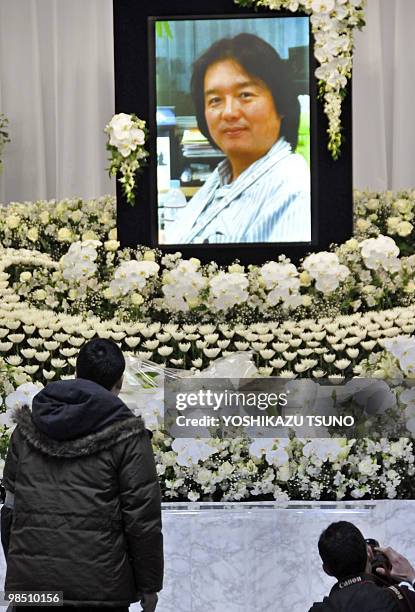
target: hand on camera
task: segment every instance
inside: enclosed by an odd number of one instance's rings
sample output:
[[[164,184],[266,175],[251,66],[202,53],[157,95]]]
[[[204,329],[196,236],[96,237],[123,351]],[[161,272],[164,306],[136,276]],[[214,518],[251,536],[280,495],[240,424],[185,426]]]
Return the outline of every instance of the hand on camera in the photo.
[[[390,561],[392,566],[390,572],[390,576],[396,580],[408,581],[412,583],[415,579],[415,570],[409,561],[402,555],[390,547],[384,548],[380,547],[376,549],[386,555]],[[379,566],[375,571],[380,575],[386,575],[385,569]]]

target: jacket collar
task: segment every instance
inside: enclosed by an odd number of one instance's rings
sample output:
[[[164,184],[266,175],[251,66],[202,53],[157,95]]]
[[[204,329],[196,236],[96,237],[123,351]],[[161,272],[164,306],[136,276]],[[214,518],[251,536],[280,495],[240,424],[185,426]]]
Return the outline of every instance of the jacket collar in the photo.
[[[15,410],[12,418],[16,423],[21,434],[32,447],[48,455],[63,458],[72,458],[91,455],[111,447],[117,443],[143,433],[145,429],[144,422],[141,417],[132,416],[115,422],[104,429],[73,440],[58,441],[51,438],[37,429],[33,422],[31,412],[29,406],[24,406]]]

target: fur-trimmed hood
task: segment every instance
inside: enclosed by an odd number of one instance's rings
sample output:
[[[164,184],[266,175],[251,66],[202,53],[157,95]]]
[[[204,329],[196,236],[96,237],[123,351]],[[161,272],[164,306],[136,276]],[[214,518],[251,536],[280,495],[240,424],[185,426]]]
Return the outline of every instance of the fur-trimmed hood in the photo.
[[[33,422],[40,431],[54,440],[73,440],[101,430],[115,422],[131,417],[131,410],[115,395],[100,385],[82,378],[77,378],[69,380],[60,380],[49,384],[33,398],[32,409]]]
[[[63,380],[50,383],[33,398],[32,409],[33,422],[38,429],[52,439],[63,441],[78,438],[102,430],[116,421],[131,417],[132,413],[124,403],[115,395],[100,385],[88,380],[78,378],[67,380]]]
[[[28,406],[24,406],[15,410],[13,418],[17,425],[21,434],[31,446],[44,453],[51,456],[63,458],[73,458],[84,456],[91,455],[111,447],[117,443],[133,436],[141,434],[145,428],[143,419],[132,415],[128,418],[117,421],[98,432],[91,433],[82,437],[70,440],[60,441],[52,439],[40,431],[34,424],[31,411]]]
[[[34,447],[49,455],[63,457],[73,457],[93,454],[144,430],[144,424],[141,418],[135,417],[127,406],[115,395],[103,387],[89,380],[76,379],[57,381],[49,384],[34,397],[31,412],[27,406],[15,413],[15,420],[24,438]]]

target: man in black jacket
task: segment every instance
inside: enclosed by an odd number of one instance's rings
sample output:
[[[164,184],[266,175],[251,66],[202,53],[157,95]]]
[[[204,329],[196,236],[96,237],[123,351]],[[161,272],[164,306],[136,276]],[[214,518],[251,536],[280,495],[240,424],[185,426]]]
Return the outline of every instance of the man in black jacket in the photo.
[[[415,609],[415,592],[411,590],[411,586],[415,579],[415,571],[409,561],[391,549],[380,549],[389,559],[391,563],[390,577],[396,580],[396,584],[391,586],[381,578],[373,575],[367,544],[361,532],[351,523],[344,521],[333,523],[321,534],[318,544],[320,556],[323,562],[323,569],[328,575],[336,578],[337,582],[332,589],[328,597],[324,598],[323,602],[314,604],[309,612],[410,612]],[[385,575],[385,571],[381,569],[379,573]]]
[[[2,511],[3,542],[7,559],[5,591],[63,591],[64,608],[94,607],[111,611],[127,611],[130,603],[140,600],[145,612],[154,612],[157,602],[157,592],[162,589],[163,563],[160,492],[149,434],[141,418],[135,416],[117,396],[121,388],[125,362],[122,352],[114,342],[97,338],[85,344],[79,354],[76,367],[77,379],[50,383],[33,399],[32,412],[27,406],[16,412],[17,426],[12,435],[4,471],[3,484],[6,490],[6,501]]]

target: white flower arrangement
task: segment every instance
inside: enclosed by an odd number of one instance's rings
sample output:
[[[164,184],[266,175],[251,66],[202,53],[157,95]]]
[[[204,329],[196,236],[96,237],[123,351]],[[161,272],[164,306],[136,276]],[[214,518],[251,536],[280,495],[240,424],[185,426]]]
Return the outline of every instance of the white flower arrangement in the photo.
[[[283,307],[288,309],[295,308],[303,303],[300,293],[300,282],[299,273],[296,266],[286,261],[282,262],[269,262],[264,264],[260,270],[260,276],[264,283],[267,290],[270,290],[266,297],[266,301],[272,307],[280,303]]]
[[[231,308],[238,304],[246,302],[249,296],[248,288],[249,284],[248,278],[245,274],[238,272],[227,272],[220,271],[210,279],[209,284],[211,303],[214,311],[226,310]]]
[[[328,118],[328,148],[335,160],[340,154],[342,141],[341,126],[341,111],[342,101],[345,95],[347,83],[352,74],[353,35],[356,28],[361,29],[364,25],[364,16],[365,0],[234,0],[241,6],[249,6],[266,7],[272,10],[279,10],[286,9],[292,12],[300,11],[310,16],[311,26],[315,41],[314,54],[320,65],[316,70],[315,75],[319,82],[319,91],[324,103],[324,111]]]
[[[57,308],[72,314],[85,314],[98,313],[104,318],[111,318],[117,310],[119,318],[153,318],[155,312],[162,313],[181,324],[194,321],[243,323],[257,321],[298,319],[348,314],[359,309],[362,304],[370,308],[413,303],[415,289],[412,271],[415,267],[414,256],[398,257],[399,249],[391,237],[380,235],[360,242],[352,238],[334,252],[323,252],[309,255],[297,266],[285,258],[259,266],[249,266],[247,271],[237,263],[225,271],[212,264],[203,267],[198,259],[183,260],[179,253],[162,257],[158,252],[144,249],[120,251],[116,240],[92,240],[86,232],[87,239],[71,243],[66,253],[56,262],[52,256],[42,253],[34,260],[30,250],[3,249],[0,253],[0,269],[19,269],[19,274],[12,274],[9,288],[35,306]]]
[[[367,438],[347,440],[343,439],[304,439],[294,438],[250,440],[242,437],[227,439],[212,438],[206,439],[173,439],[160,429],[155,428],[152,439],[158,473],[164,499],[182,501],[186,500],[195,501],[283,500],[296,499],[310,500],[375,499],[387,499],[411,497],[412,482],[415,471],[414,442],[410,439],[388,440],[384,438],[375,441]],[[9,408],[31,403],[32,396],[40,390],[40,385],[23,384],[5,398]],[[408,396],[405,401],[408,407],[413,411],[414,399]],[[1,447],[3,457],[6,448],[7,436],[3,435]],[[3,413],[5,418],[6,431],[10,431],[7,413]]]
[[[381,268],[386,271],[399,271],[400,267],[398,257],[399,253],[399,249],[395,242],[391,237],[380,235],[376,238],[372,238],[364,240],[360,243],[360,246],[364,262],[367,268],[375,270]]]
[[[112,198],[85,201],[68,199],[60,202],[15,203],[0,209],[0,378],[1,409],[0,456],[4,454],[11,427],[10,417],[14,398],[30,401],[22,384],[43,385],[52,380],[73,376],[76,356],[83,343],[96,335],[114,339],[126,353],[157,362],[162,367],[191,369],[194,374],[207,367],[212,376],[230,376],[220,358],[241,351],[253,351],[256,370],[245,375],[282,376],[287,378],[337,376],[347,372],[399,380],[415,374],[415,284],[415,244],[411,234],[403,238],[396,229],[400,223],[411,223],[415,208],[415,191],[356,194],[357,236],[329,252],[310,256],[296,266],[285,258],[259,266],[232,265],[225,271],[212,264],[203,267],[198,259],[185,260],[178,254],[164,256],[143,247],[134,251],[120,250],[114,226],[115,204]],[[343,441],[286,439],[259,442],[245,439],[174,441],[157,428],[153,439],[165,499],[185,500],[298,499],[344,499],[410,497],[415,469],[412,439]],[[396,402],[403,412],[409,431],[415,433],[415,401],[413,391],[397,389]],[[159,411],[161,398],[154,398],[154,410]],[[226,284],[230,295],[222,293]]]
[[[101,246],[101,242],[97,240],[88,240],[86,241],[72,243],[67,253],[61,258],[60,262],[63,279],[70,281],[74,281],[79,283],[94,275],[97,269],[96,260],[98,255],[96,247]]]
[[[114,277],[109,286],[110,294],[115,297],[124,296],[134,290],[138,291],[144,288],[149,277],[157,274],[160,267],[158,264],[152,261],[143,261],[131,260],[122,262],[119,267],[115,270]]]
[[[78,198],[61,200],[39,201],[27,203],[12,202],[7,205],[0,205],[0,240],[3,247],[25,248],[30,249],[37,248],[44,254],[53,254],[55,260],[66,253],[71,243],[83,240],[98,240],[102,242],[111,241],[117,238],[115,215],[115,199],[111,196],[105,196],[100,198],[85,200]]]
[[[167,324],[134,321],[131,317],[120,318],[118,312],[121,308],[118,301],[114,300],[114,315],[104,320],[89,309],[87,316],[71,315],[46,305],[47,296],[43,296],[37,308],[15,293],[8,273],[0,270],[0,289],[2,298],[0,306],[0,355],[12,366],[17,366],[35,381],[43,382],[72,373],[77,352],[84,341],[96,335],[113,338],[128,352],[133,351],[141,357],[174,367],[201,369],[215,359],[239,351],[254,350],[256,355],[255,359],[262,375],[291,376],[312,376],[337,375],[348,368],[355,368],[371,355],[384,350],[386,340],[415,333],[415,305],[385,310],[315,319],[276,321],[234,325],[218,322],[207,325]],[[134,282],[147,283],[140,291],[144,294],[154,275],[144,278],[149,269],[143,274],[135,277]],[[10,262],[17,263],[19,270],[24,257],[20,261],[15,254],[13,259],[4,255],[3,270],[10,270]],[[20,287],[33,281],[20,282],[20,276],[27,272],[20,272],[19,279],[14,286]],[[147,267],[149,262],[136,262]],[[415,355],[411,349],[408,359]],[[91,279],[87,279],[81,284],[88,284]],[[127,296],[122,296],[121,301],[127,301]],[[34,270],[30,278],[37,277]]]
[[[310,255],[306,257],[303,263],[303,268],[309,273],[310,277],[316,281],[315,285],[317,290],[323,293],[331,293],[337,289],[340,283],[349,276],[350,270],[344,265],[340,264],[338,256],[334,253],[324,252],[318,252]]]
[[[122,186],[122,189],[128,203],[134,205],[135,201],[135,197],[134,193],[135,189],[137,173],[143,165],[148,154],[144,147],[146,136],[145,122],[137,117],[133,114],[120,113],[113,116],[104,131],[108,134],[109,138],[107,145],[107,150],[111,153],[109,171],[110,177],[120,173],[119,181]]]

